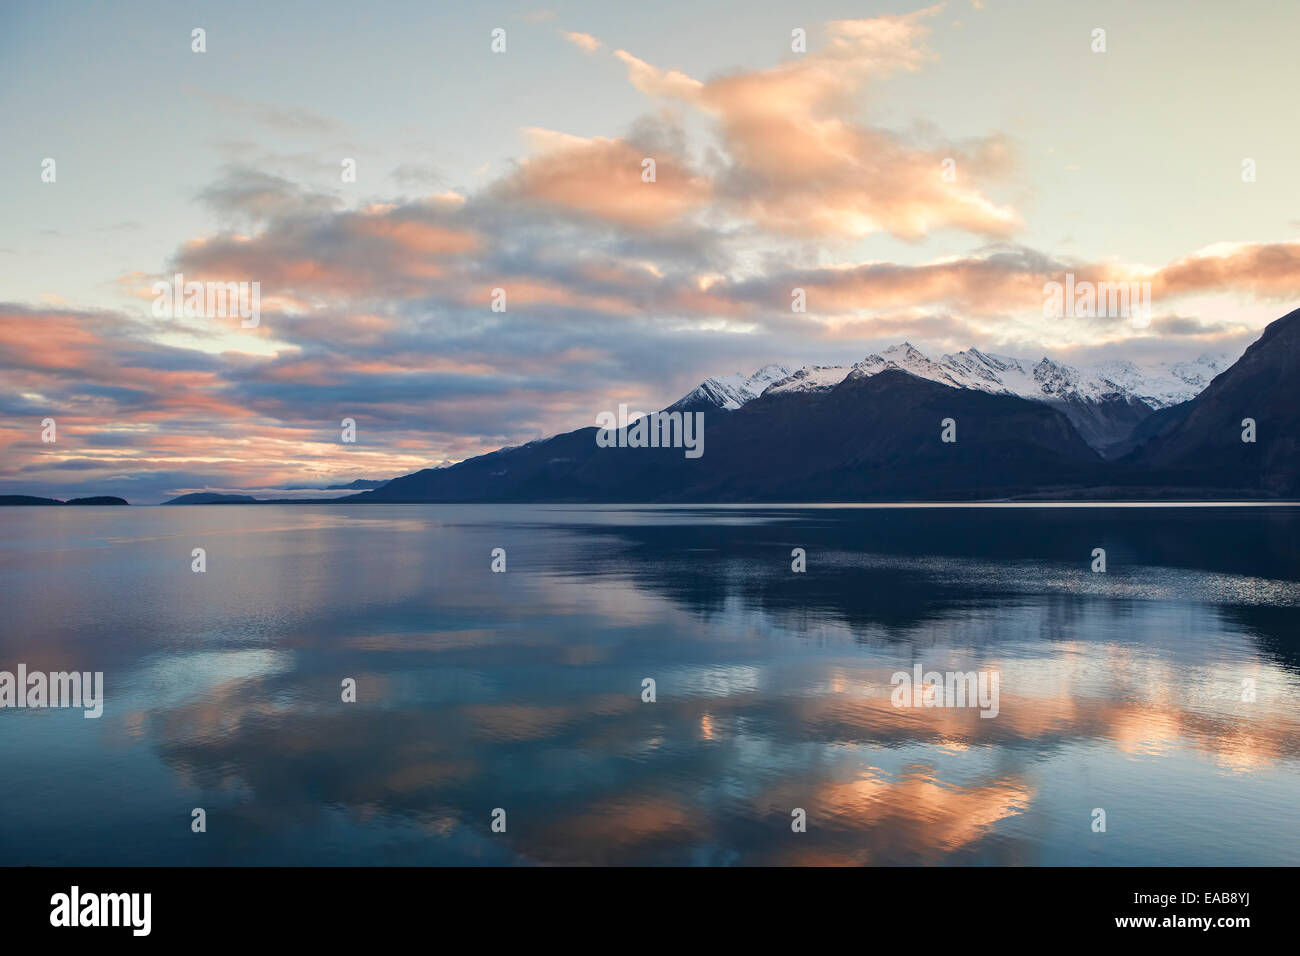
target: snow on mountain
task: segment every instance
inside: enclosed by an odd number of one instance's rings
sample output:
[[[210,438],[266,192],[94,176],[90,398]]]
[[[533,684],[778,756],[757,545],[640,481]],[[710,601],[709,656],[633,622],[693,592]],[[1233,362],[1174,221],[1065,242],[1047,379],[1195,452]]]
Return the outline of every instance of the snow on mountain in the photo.
[[[766,391],[770,393],[807,392],[828,389],[844,380],[851,369],[845,366],[813,366],[799,369],[787,377],[771,385]]]
[[[955,378],[949,368],[932,361],[908,342],[901,345],[891,347],[879,355],[874,354],[855,364],[847,377],[858,378],[873,375],[888,368],[897,368],[922,378],[953,387],[963,387],[962,383]]]
[[[738,408],[762,394],[769,386],[793,375],[792,370],[786,366],[770,364],[747,376],[741,373],[707,379],[685,396],[670,406],[668,410],[694,408],[702,405],[730,410]]]
[[[1117,361],[1102,363],[1092,367],[1099,378],[1109,382],[1141,399],[1153,408],[1161,408],[1188,400],[1205,388],[1212,379],[1232,365],[1224,355],[1201,354],[1195,361],[1168,363],[1140,368],[1127,361]]]
[[[762,395],[797,394],[831,389],[846,379],[871,376],[892,368],[950,387],[1011,395],[1055,406],[1069,417],[1086,441],[1105,455],[1114,453],[1142,419],[1153,411],[1193,399],[1213,378],[1231,364],[1224,355],[1203,354],[1193,361],[1138,366],[1130,361],[1116,360],[1075,367],[1045,357],[1036,363],[1013,357],[982,352],[975,348],[944,355],[936,362],[905,341],[849,366],[810,366],[791,371],[784,365],[769,365],[749,376],[738,374],[707,380],[668,409],[719,408],[733,410]]]
[[[907,342],[868,356],[852,366],[808,366],[769,386],[768,395],[828,389],[852,375],[858,377],[873,375],[887,368],[895,368],[950,387],[969,388],[996,394],[1010,394],[1038,401],[1095,402],[1113,398],[1138,400],[1153,410],[1186,401],[1198,394],[1214,376],[1231,365],[1226,356],[1205,354],[1190,362],[1164,363],[1140,367],[1129,361],[1111,361],[1076,368],[1045,357],[1036,364],[1017,358],[986,353],[974,348],[943,356],[936,363]]]

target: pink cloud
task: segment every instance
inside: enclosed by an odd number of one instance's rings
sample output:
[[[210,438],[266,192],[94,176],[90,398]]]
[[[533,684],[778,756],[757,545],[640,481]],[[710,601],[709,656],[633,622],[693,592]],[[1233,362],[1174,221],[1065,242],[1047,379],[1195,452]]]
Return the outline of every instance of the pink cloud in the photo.
[[[621,139],[571,137],[536,128],[528,132],[539,151],[521,162],[516,172],[497,186],[501,198],[530,201],[583,213],[591,217],[633,227],[652,227],[676,221],[708,201],[712,189],[707,180],[689,168],[683,159],[657,150],[652,154]],[[644,161],[649,159],[654,161],[654,181],[643,181]]]
[[[916,70],[931,56],[925,48],[925,19],[938,11],[932,8],[905,15],[863,20],[839,20],[827,24],[825,46],[772,68],[739,72],[703,82],[676,71],[659,69],[620,49],[615,55],[627,66],[630,83],[646,94],[678,100],[714,117],[731,168],[718,178],[717,191],[728,208],[772,231],[793,236],[859,237],[882,231],[913,240],[945,226],[993,238],[1009,235],[1021,224],[1015,209],[997,203],[976,187],[975,180],[1002,173],[1010,163],[1009,151],[998,136],[970,146],[914,146],[898,135],[854,119],[871,81],[894,72]]]

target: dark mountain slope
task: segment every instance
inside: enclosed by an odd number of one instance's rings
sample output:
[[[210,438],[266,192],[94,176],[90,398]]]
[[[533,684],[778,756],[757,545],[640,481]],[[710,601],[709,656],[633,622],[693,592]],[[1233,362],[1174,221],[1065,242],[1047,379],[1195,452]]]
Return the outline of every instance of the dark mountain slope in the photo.
[[[1213,380],[1195,399],[1152,416],[1144,424],[1150,434],[1122,463],[1150,484],[1227,489],[1288,497],[1300,495],[1300,309],[1272,322],[1236,363]],[[1242,442],[1242,421],[1248,417],[1256,422],[1256,442]]]
[[[1001,496],[1021,491],[1085,483],[1094,477],[1102,462],[1062,414],[1046,406],[1020,398],[947,387],[891,369],[871,376],[852,376],[825,393],[763,397],[735,411],[707,437],[704,460],[712,462],[708,470],[692,473],[681,497],[698,500],[855,500]],[[941,442],[941,422],[948,417],[956,420],[956,443]]]
[[[946,387],[894,369],[869,376],[852,376],[828,391],[763,396],[734,411],[705,413],[704,456],[688,460],[681,449],[599,448],[593,427],[471,459],[449,468],[427,470],[390,481],[384,488],[348,499],[358,501],[707,501],[909,499],[936,497],[985,497],[1084,485],[1096,479],[1102,463],[1060,412],[1026,399]],[[956,419],[956,443],[941,442],[941,420]]]

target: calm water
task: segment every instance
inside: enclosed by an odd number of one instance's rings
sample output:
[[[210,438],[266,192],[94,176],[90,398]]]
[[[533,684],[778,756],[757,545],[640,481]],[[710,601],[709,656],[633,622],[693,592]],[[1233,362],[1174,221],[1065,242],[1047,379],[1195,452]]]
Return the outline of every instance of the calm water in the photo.
[[[537,864],[1296,864],[1300,837],[1300,515],[1296,509],[808,509],[393,505],[0,509],[0,670],[103,670],[107,701],[99,721],[74,710],[0,710],[0,864]],[[919,663],[928,671],[998,671],[1000,713],[988,720],[977,709],[893,707],[890,675]],[[507,549],[507,573],[490,573],[492,548]],[[192,808],[207,809],[207,833],[190,832]],[[1107,573],[1089,572],[1094,547],[1107,549]],[[807,549],[808,572],[791,573],[793,547]],[[193,547],[207,549],[207,573],[191,572]],[[792,809],[807,810],[807,833],[791,832]],[[356,680],[358,702],[341,702],[341,680]],[[491,832],[493,808],[506,809],[507,832]],[[1092,832],[1093,808],[1106,810],[1106,833]],[[644,677],[656,680],[657,701],[641,701]],[[1241,701],[1248,678],[1257,700]]]

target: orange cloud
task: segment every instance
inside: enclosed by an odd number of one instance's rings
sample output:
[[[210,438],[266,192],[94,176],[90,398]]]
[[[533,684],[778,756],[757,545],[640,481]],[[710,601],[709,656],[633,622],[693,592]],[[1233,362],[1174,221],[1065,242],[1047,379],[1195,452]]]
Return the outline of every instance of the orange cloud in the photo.
[[[856,123],[852,117],[870,80],[893,72],[918,69],[930,56],[922,45],[927,31],[923,23],[938,7],[900,16],[829,22],[825,47],[769,69],[736,73],[703,83],[677,71],[662,71],[621,49],[614,54],[627,66],[630,83],[646,94],[680,100],[714,117],[732,167],[726,178],[725,199],[730,209],[778,233],[799,236],[861,237],[881,230],[906,239],[916,239],[937,228],[951,227],[986,236],[1007,236],[1021,224],[1017,212],[988,198],[972,184],[974,179],[1004,172],[1010,155],[1000,138],[987,139],[972,148],[912,146],[892,132]]]
[[[679,219],[709,200],[711,185],[677,157],[656,152],[653,156],[622,139],[570,137],[547,130],[533,129],[528,131],[540,153],[522,161],[517,171],[498,187],[502,197],[530,201],[580,212],[591,217],[633,227],[661,226]],[[654,161],[654,181],[643,181],[644,160]]]
[[[92,362],[99,351],[101,339],[91,327],[91,316],[57,312],[32,313],[0,312],[0,365],[7,369],[71,370],[84,367]]]
[[[560,31],[567,40],[587,52],[594,52],[599,49],[602,45],[600,41],[589,34],[580,32]]]
[[[1300,295],[1300,239],[1276,243],[1251,243],[1221,244],[1179,259],[1159,270],[1153,277],[1153,294],[1177,295],[1198,292],[1233,290],[1267,298],[1295,298]]]
[[[358,232],[362,235],[386,238],[402,249],[416,253],[440,255],[457,255],[473,251],[478,245],[477,238],[469,234],[423,222],[413,221],[397,221],[376,217],[366,217],[358,222]]]

